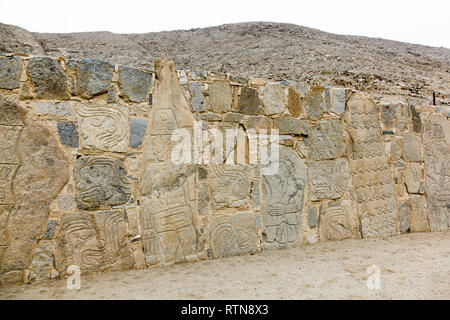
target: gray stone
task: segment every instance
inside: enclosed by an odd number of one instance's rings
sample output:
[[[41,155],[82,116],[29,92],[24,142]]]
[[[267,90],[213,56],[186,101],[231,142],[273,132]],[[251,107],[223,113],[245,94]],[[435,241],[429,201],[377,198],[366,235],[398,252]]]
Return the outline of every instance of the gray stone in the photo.
[[[38,56],[30,59],[27,66],[27,71],[30,76],[36,92],[37,97],[40,99],[66,99],[69,97],[66,74],[63,71],[59,63],[56,59],[49,57],[42,57]]]
[[[251,193],[253,198],[254,206],[256,208],[258,208],[260,203],[260,192],[259,188],[260,184],[259,180],[253,180],[253,184]]]
[[[401,159],[401,157],[403,146],[403,141],[401,137],[394,137],[393,141],[392,139],[390,154],[390,160],[392,161],[396,161]]]
[[[237,113],[228,113],[224,115],[224,117],[223,121],[226,122],[238,123],[242,121],[244,117],[244,115]]]
[[[72,117],[73,113],[71,106],[74,103],[70,102],[60,102],[48,100],[42,100],[38,101],[34,101],[33,104],[34,109],[40,114],[45,115],[61,117]]]
[[[402,156],[405,161],[409,161],[418,162],[423,160],[421,151],[422,149],[422,141],[421,137],[411,133],[405,133],[403,137],[403,143]]]
[[[77,73],[76,78],[76,93],[84,98],[88,99],[94,96],[99,94],[106,93],[110,84],[114,70],[114,65],[110,63],[98,60],[91,60],[81,59],[76,64],[76,69]]]
[[[75,124],[70,122],[58,122],[57,125],[58,133],[60,140],[60,142],[64,145],[69,146],[67,147],[78,148],[79,146],[79,138],[77,129]]]
[[[261,95],[262,93],[261,99],[263,103],[263,111],[264,115],[272,115],[279,114],[283,112],[285,108],[284,101],[284,92],[280,85],[276,83],[269,83],[261,89]]]
[[[56,220],[49,220],[47,226],[46,230],[43,236],[43,239],[48,240],[52,240],[55,232],[56,227],[58,223],[58,221]]]
[[[206,113],[201,114],[201,119],[205,121],[221,121],[222,119],[221,115],[210,112]]]
[[[406,165],[405,176],[405,183],[407,187],[408,192],[414,194],[419,194],[421,190],[421,183],[423,186],[424,173],[424,169],[423,164],[419,163],[407,163]]]
[[[303,108],[305,109],[308,116],[312,120],[317,120],[323,115],[325,111],[324,94],[324,88],[319,86],[314,86],[308,94],[304,97],[303,102]]]
[[[113,84],[109,89],[107,97],[107,102],[110,103],[117,103],[119,99],[119,93],[117,89]]]
[[[252,88],[244,87],[242,87],[240,96],[239,101],[239,106],[238,108],[239,112],[244,114],[251,115],[257,115],[261,113],[261,109],[259,95],[257,90]]]
[[[308,147],[310,157],[315,160],[330,160],[339,157],[342,151],[342,144],[344,125],[341,121],[323,121],[309,127],[308,138],[305,139],[305,143]]]
[[[8,57],[0,56],[0,89],[15,89],[20,87],[20,79],[22,72],[22,59],[19,57]]]
[[[142,145],[146,132],[148,125],[148,121],[144,119],[131,118],[130,123],[130,145],[131,147],[136,148]]]
[[[76,190],[76,196],[77,208],[85,210],[95,210],[102,207],[116,206],[127,203],[130,197],[130,184],[127,177],[127,172],[121,160],[111,158],[86,156],[77,159],[74,169],[74,178]]]
[[[231,94],[231,88],[227,81],[221,81],[219,82],[215,82],[209,86],[209,90],[210,100],[211,107],[214,112],[221,113],[227,112],[231,110],[231,105],[232,101]]]
[[[322,204],[319,219],[319,232],[321,241],[339,241],[345,239],[354,239],[361,238],[360,225],[357,213],[356,204],[354,201],[346,200],[340,201],[329,201]]]
[[[400,207],[399,209],[400,221],[400,232],[403,233],[409,233],[410,231],[410,206],[408,202],[404,202]]]
[[[317,225],[317,208],[312,206],[308,206],[308,223],[310,228],[315,228]]]
[[[347,89],[333,88],[332,91],[332,95],[331,112],[335,113],[336,115],[340,115],[344,113],[346,108],[347,93]]]
[[[422,134],[423,128],[422,121],[420,117],[420,113],[414,106],[410,105],[411,116],[412,120],[412,130],[413,132],[418,134]]]
[[[119,75],[119,86],[121,91],[120,96],[125,98],[132,102],[146,102],[150,93],[150,89],[152,78],[151,74],[138,69],[124,66],[120,66],[118,71]]]
[[[48,244],[44,243],[40,243],[36,249],[34,250],[29,268],[29,272],[27,276],[27,281],[41,281],[46,280],[51,278],[51,273],[53,265],[53,256],[51,247],[49,242]]]
[[[192,99],[191,100],[190,107],[192,111],[197,112],[201,112],[205,111],[204,98],[203,94],[202,93],[202,83],[200,82],[192,82],[189,84],[189,88]]]
[[[295,119],[295,118],[280,117],[273,120],[274,127],[275,129],[279,129],[279,134],[306,135],[308,134],[308,121],[304,120]]]
[[[213,213],[212,212],[210,200],[209,189],[208,183],[201,183],[200,185],[199,183],[198,196],[198,206],[199,214],[204,215]]]

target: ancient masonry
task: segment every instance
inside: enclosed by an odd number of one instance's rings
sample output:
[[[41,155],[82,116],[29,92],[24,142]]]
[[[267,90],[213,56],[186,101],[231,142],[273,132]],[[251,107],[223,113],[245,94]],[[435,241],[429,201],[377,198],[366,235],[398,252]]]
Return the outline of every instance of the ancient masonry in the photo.
[[[450,228],[450,125],[448,108],[428,106],[413,106],[403,102],[374,101],[368,94],[344,89],[314,86],[305,91],[302,85],[286,81],[279,83],[257,78],[246,79],[225,74],[197,71],[177,71],[172,61],[156,60],[154,70],[140,70],[96,60],[75,60],[37,56],[2,55],[0,59],[0,282],[37,281],[66,276],[68,267],[77,264],[83,273],[146,268],[169,264],[221,258],[326,241],[368,237],[388,236],[411,232],[437,232]],[[279,169],[274,175],[263,175],[256,164],[175,164],[171,161],[172,133],[176,128],[192,132],[199,121],[203,130],[220,130],[235,129],[244,136],[251,130],[280,130]],[[234,154],[233,148],[225,151],[227,157]]]

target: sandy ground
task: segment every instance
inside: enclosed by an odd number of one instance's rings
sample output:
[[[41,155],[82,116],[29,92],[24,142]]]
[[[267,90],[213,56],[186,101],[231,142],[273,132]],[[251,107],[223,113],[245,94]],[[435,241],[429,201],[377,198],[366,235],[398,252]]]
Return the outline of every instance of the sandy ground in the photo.
[[[0,299],[439,299],[450,299],[450,232],[443,233],[412,234],[383,239],[350,240],[300,247],[287,250],[265,252],[261,254],[155,268],[144,270],[136,270],[81,276],[81,290],[69,290],[66,286],[66,280],[55,280],[28,285],[24,284],[0,286]],[[373,264],[381,269],[381,289],[369,290],[367,286],[367,268]]]

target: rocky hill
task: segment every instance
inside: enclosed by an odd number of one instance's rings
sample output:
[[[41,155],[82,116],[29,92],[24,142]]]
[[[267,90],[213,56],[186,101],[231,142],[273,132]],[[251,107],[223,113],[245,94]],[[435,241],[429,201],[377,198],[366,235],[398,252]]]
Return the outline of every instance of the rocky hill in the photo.
[[[401,96],[412,103],[431,103],[433,91],[436,93],[437,105],[450,105],[450,49],[430,47],[387,40],[354,36],[338,35],[291,24],[256,22],[224,25],[206,28],[141,34],[117,34],[106,32],[72,33],[68,34],[52,33],[35,33],[10,25],[0,24],[0,52],[39,54],[72,58],[95,58],[117,63],[152,69],[154,57],[173,58],[178,69],[205,70],[230,73],[235,75],[261,77],[277,80],[292,80],[308,84],[319,83],[336,86],[349,87],[374,93],[378,96]]]

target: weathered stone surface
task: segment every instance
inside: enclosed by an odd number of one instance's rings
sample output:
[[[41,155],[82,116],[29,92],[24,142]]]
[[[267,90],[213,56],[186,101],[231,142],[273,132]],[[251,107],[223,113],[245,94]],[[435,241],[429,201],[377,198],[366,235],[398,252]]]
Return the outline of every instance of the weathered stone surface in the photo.
[[[258,92],[256,89],[246,87],[242,87],[239,100],[239,104],[238,111],[241,113],[249,115],[257,115],[261,113],[261,105]]]
[[[426,205],[426,200],[425,196],[415,195],[411,195],[410,200],[411,205],[410,220],[410,232],[430,232],[430,227],[427,214]]]
[[[270,129],[270,121],[267,117],[261,116],[252,116],[248,118],[248,127],[254,129]]]
[[[94,210],[99,208],[120,205],[128,202],[130,195],[130,185],[127,176],[127,172],[121,160],[111,158],[86,156],[77,159],[74,169],[74,180],[77,193],[76,196],[77,208],[87,210]]]
[[[310,228],[315,228],[317,225],[317,208],[313,206],[308,206],[308,223]]]
[[[56,227],[58,223],[58,221],[56,220],[49,220],[47,226],[46,230],[43,236],[43,239],[48,240],[54,239],[53,238],[53,236],[55,232]]]
[[[264,115],[272,115],[279,114],[283,112],[285,108],[284,99],[284,91],[279,84],[275,83],[269,83],[261,89],[261,99],[263,103],[263,111]]]
[[[400,232],[403,233],[409,233],[410,231],[410,205],[408,202],[404,202],[400,207],[399,209],[400,223]]]
[[[283,135],[286,134],[300,135],[304,135],[308,134],[308,122],[305,120],[301,120],[293,118],[281,117],[273,120],[273,124],[274,128],[279,129],[279,134]]]
[[[128,108],[121,106],[104,106],[86,105],[79,103],[75,105],[80,138],[80,147],[91,149],[96,149],[105,151],[120,152],[125,152],[128,150],[129,122],[129,113]]]
[[[420,193],[421,189],[421,184],[425,183],[424,182],[424,169],[423,164],[419,163],[408,163],[406,164],[405,175],[405,183],[409,193],[416,194]]]
[[[33,107],[39,114],[60,117],[71,117],[73,113],[71,107],[77,103],[69,102],[60,102],[48,100],[42,100],[33,102]]]
[[[210,188],[208,184],[209,183],[202,183],[199,185],[198,196],[198,207],[199,213],[200,215],[211,214],[212,212],[211,203],[210,192]]]
[[[31,262],[29,266],[29,272],[27,278],[28,281],[39,281],[46,280],[51,278],[51,273],[53,265],[52,249],[49,243],[40,243],[33,253]]]
[[[150,89],[152,78],[152,74],[133,68],[124,66],[120,66],[118,70],[119,77],[118,81],[120,89],[120,96],[132,102],[146,102],[150,93]]]
[[[75,124],[70,122],[58,122],[57,125],[58,133],[60,140],[60,142],[64,145],[74,148],[78,148],[79,145],[78,140],[79,138],[77,129]]]
[[[395,122],[396,109],[395,105],[384,103],[383,102],[380,106],[381,119],[385,130],[391,129],[394,128]]]
[[[397,216],[396,193],[393,177],[387,158],[384,144],[381,137],[376,103],[366,94],[357,92],[353,94],[347,103],[347,110],[345,114],[345,118],[353,144],[349,153],[349,164],[357,201],[360,207],[359,213],[363,237],[382,236],[389,236],[397,233]]]
[[[288,90],[288,101],[287,106],[289,111],[293,117],[299,117],[301,113],[302,109],[301,97],[298,93],[293,87],[289,87]]]
[[[308,116],[311,120],[318,120],[322,116],[325,111],[324,94],[324,88],[319,86],[314,86],[308,94],[304,97],[303,102],[303,108],[305,109]]]
[[[319,219],[319,232],[321,241],[339,241],[345,239],[361,238],[360,230],[360,225],[355,202],[348,200],[344,200],[339,202],[333,201],[329,201],[323,204],[322,203]]]
[[[336,115],[340,115],[344,113],[346,108],[347,93],[347,89],[335,88],[333,88],[331,92],[332,92],[331,101],[331,106],[330,111],[336,114]]]
[[[55,255],[57,268],[60,273],[64,275],[69,265],[76,265],[80,267],[82,273],[105,271],[125,270],[133,267],[134,263],[131,253],[124,213],[122,210],[113,210],[111,211],[101,211],[93,213],[82,212],[65,215],[62,219],[59,233],[57,239],[57,246],[58,250]]]
[[[280,146],[279,155],[279,165],[278,172],[273,175],[264,175],[262,178],[263,199],[262,206],[262,215],[264,223],[263,235],[264,245],[268,249],[279,248],[284,248],[298,243],[300,231],[303,227],[301,223],[301,219],[307,176],[307,168],[302,159],[298,156],[296,152],[289,148]]]
[[[201,115],[201,119],[205,121],[221,121],[222,119],[221,115],[212,112],[208,112],[206,113],[202,113]]]
[[[209,86],[210,103],[213,111],[219,113],[224,113],[230,111],[231,109],[232,98],[231,97],[231,88],[228,82],[221,81],[219,82],[215,82]]]
[[[202,82],[190,82],[189,84],[189,88],[192,99],[191,100],[190,107],[192,111],[197,112],[201,112],[205,111],[204,98],[202,91]]]
[[[143,119],[132,118],[130,121],[130,146],[134,148],[137,148],[141,146],[147,130],[148,122],[147,120]]]
[[[228,113],[224,115],[223,121],[226,122],[238,123],[242,121],[244,117],[242,114],[236,113]]]
[[[119,92],[116,86],[112,85],[109,90],[108,93],[107,98],[107,102],[110,103],[117,103],[119,100]],[[151,106],[151,103],[150,104]]]
[[[393,161],[397,161],[401,159],[401,157],[403,146],[403,139],[400,137],[394,137],[393,141],[392,139],[390,154],[390,160]]]
[[[15,89],[20,87],[20,82],[19,82],[22,72],[22,59],[19,57],[10,57],[0,56],[0,89]]]
[[[412,128],[413,132],[418,134],[422,134],[423,128],[422,121],[420,117],[420,113],[415,106],[410,105],[410,109],[412,122]]]
[[[248,213],[238,213],[231,215],[224,215],[212,216],[209,225],[209,240],[212,256],[214,259],[254,253],[258,250],[257,244],[258,242],[258,232],[256,219],[255,215]]]
[[[449,230],[450,226],[450,134],[450,124],[448,119],[444,116],[440,114],[432,114],[425,124],[423,137],[425,150],[425,189],[427,197],[428,209],[427,207],[430,228],[432,232]]]
[[[341,197],[347,189],[349,176],[347,159],[341,159],[316,162],[309,162],[308,172],[310,193],[310,200],[315,201],[326,199],[337,199]]]
[[[310,126],[308,133],[308,138],[305,139],[305,143],[308,147],[310,157],[315,160],[327,160],[339,157],[342,151],[343,144],[342,144],[344,125],[341,121],[324,121]]]
[[[0,135],[0,194],[0,204],[11,209],[5,230],[8,235],[7,244],[3,246],[3,257],[0,268],[2,279],[16,281],[22,279],[26,263],[31,260],[32,251],[43,231],[47,222],[50,205],[60,192],[69,179],[68,164],[63,151],[59,149],[57,141],[46,127],[37,120],[27,115],[24,109],[14,103],[8,103],[0,100],[0,128],[4,128],[4,124],[9,124],[10,132],[21,132],[17,139],[4,134]],[[14,140],[12,145],[3,141],[3,137],[8,138],[8,142]],[[6,191],[6,195],[1,191]]]
[[[216,210],[226,207],[233,208],[248,208],[250,200],[251,181],[250,180],[252,167],[248,165],[214,165],[209,170],[210,188],[212,207]]]
[[[396,111],[395,118],[396,126],[397,130],[402,131],[406,130],[408,128],[409,118],[409,108],[407,104],[403,103],[398,103],[395,105]]]
[[[76,90],[77,94],[87,99],[91,98],[96,95],[106,93],[110,84],[114,70],[114,65],[110,63],[98,60],[93,60],[81,59],[76,64]]]
[[[421,137],[411,133],[405,133],[403,137],[403,143],[402,156],[405,161],[411,161],[416,162],[423,161],[422,154],[422,141]]]
[[[176,166],[167,162],[163,163],[149,163],[144,172],[140,187],[142,196],[143,206],[141,214],[142,237],[147,263],[149,265],[160,263],[165,265],[179,262],[194,261],[201,257],[203,246],[200,236],[196,214],[197,210],[195,189],[196,191],[195,167],[191,165],[184,165]]]
[[[27,67],[27,71],[30,76],[36,92],[37,97],[40,99],[66,99],[69,97],[66,79],[67,78],[60,65],[56,59],[49,57],[34,57],[29,60]]]

